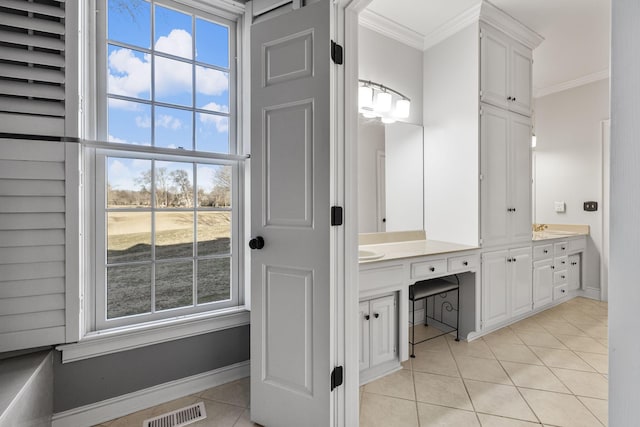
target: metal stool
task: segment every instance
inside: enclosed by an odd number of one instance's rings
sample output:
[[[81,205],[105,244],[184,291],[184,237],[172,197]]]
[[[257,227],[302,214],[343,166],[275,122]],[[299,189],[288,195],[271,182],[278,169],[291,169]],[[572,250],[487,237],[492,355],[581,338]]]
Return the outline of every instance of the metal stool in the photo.
[[[460,302],[459,299],[460,294],[459,291],[460,284],[458,276],[454,275],[456,279],[456,283],[450,282],[441,278],[419,281],[409,287],[409,299],[412,303],[412,338],[410,343],[412,347],[410,357],[415,358],[414,348],[416,343],[415,340],[415,302],[424,299],[425,301],[425,326],[428,326],[427,319],[428,319],[426,301],[429,298],[455,290],[457,291],[457,323],[455,328],[456,334],[456,341],[459,341]],[[419,342],[419,343],[448,334],[453,331],[449,331],[426,339]],[[454,327],[443,322],[441,317],[440,322],[452,328]],[[438,320],[433,317],[430,318]]]

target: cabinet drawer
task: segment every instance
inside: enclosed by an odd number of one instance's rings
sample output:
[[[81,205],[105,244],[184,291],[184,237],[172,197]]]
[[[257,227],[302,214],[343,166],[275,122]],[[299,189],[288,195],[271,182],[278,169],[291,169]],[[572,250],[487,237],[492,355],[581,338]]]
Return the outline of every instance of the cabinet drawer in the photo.
[[[554,283],[558,284],[562,283],[566,283],[568,279],[568,272],[565,270],[561,271],[555,271],[554,274]]]
[[[421,262],[411,263],[411,279],[420,279],[445,274],[447,271],[447,261],[443,259],[434,260]]]
[[[394,288],[402,284],[403,280],[403,270],[402,266],[391,266],[387,267],[377,268],[360,271],[359,276],[359,287],[361,292],[374,289]]]
[[[572,252],[577,252],[582,251],[586,249],[586,237],[581,237],[583,238],[574,239],[569,241],[569,251]]]
[[[568,251],[568,242],[564,241],[565,242],[559,242],[554,244],[554,253],[555,257],[565,255]]]
[[[533,251],[533,255],[535,259],[542,258],[551,257],[553,254],[553,247],[550,243],[546,245],[534,246]]]
[[[558,271],[567,269],[569,264],[568,260],[568,256],[562,256],[554,258],[554,269]]]
[[[447,262],[448,271],[451,272],[462,271],[466,271],[474,269],[478,266],[479,260],[477,255],[468,255],[470,256],[453,257],[448,259]]]
[[[556,300],[564,298],[568,296],[568,284],[564,284],[556,286],[555,286],[553,290],[553,300]]]

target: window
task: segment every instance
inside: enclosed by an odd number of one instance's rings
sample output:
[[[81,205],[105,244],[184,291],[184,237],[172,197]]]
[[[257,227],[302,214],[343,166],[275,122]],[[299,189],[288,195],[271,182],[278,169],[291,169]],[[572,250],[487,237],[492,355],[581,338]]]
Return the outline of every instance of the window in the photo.
[[[88,317],[91,330],[101,330],[227,309],[241,305],[239,282],[239,217],[242,207],[241,162],[236,141],[235,62],[235,22],[170,1],[138,0],[103,0],[98,7],[97,84],[97,137],[108,144],[88,149],[95,193],[85,195],[92,205],[93,214],[88,220],[94,230],[91,248],[92,269],[95,273],[93,306]]]

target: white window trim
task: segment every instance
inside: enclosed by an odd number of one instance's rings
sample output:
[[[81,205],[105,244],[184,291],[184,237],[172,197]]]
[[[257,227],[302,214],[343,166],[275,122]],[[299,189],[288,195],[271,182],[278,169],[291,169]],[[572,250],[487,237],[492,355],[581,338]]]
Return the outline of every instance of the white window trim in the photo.
[[[245,305],[203,313],[198,313],[141,324],[99,331],[88,331],[89,318],[94,312],[93,273],[83,267],[89,245],[82,243],[85,232],[84,227],[91,228],[91,224],[81,224],[85,209],[96,204],[91,200],[83,200],[82,186],[87,184],[82,172],[69,168],[70,172],[66,184],[68,189],[73,188],[77,199],[67,203],[67,207],[76,207],[80,212],[68,210],[67,214],[80,219],[80,240],[77,228],[66,228],[66,243],[76,248],[71,252],[81,254],[77,258],[67,260],[67,272],[78,272],[79,280],[67,280],[66,326],[67,344],[56,347],[62,354],[63,363],[71,362],[193,336],[246,325],[250,323],[250,255],[238,256],[238,290],[240,299]],[[250,107],[249,86],[245,79],[249,74],[249,28],[244,4],[226,0],[173,0],[183,4],[236,21],[236,115],[236,154],[247,157],[250,148],[249,133],[249,117]],[[79,72],[77,85],[80,89],[80,133],[89,141],[96,141],[97,119],[96,103],[89,101],[96,98],[96,35],[95,2],[81,2],[79,9],[72,14],[79,22],[77,36],[79,51]],[[244,186],[244,208],[239,210],[237,239],[242,244],[250,233],[250,182],[249,160],[238,163],[240,181],[237,185]],[[78,167],[82,163],[76,150],[72,150],[67,160],[78,161]]]

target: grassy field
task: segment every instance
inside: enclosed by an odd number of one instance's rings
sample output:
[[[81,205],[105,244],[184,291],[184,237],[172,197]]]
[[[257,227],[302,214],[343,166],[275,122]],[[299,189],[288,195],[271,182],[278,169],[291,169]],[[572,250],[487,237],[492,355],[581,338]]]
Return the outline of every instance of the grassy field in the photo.
[[[166,212],[156,214],[155,279],[156,311],[193,305],[193,276],[197,277],[197,292],[196,299],[198,304],[223,300],[230,298],[230,257],[207,259],[171,261],[171,259],[192,257],[197,250],[197,257],[230,254],[230,212],[205,212],[198,215],[197,242],[194,246],[193,214],[185,212]],[[109,265],[137,261],[149,261],[148,264],[126,265],[115,265],[107,269],[107,317],[112,318],[151,312],[152,285],[151,214],[142,212],[110,212],[108,216],[108,244],[107,257]]]

